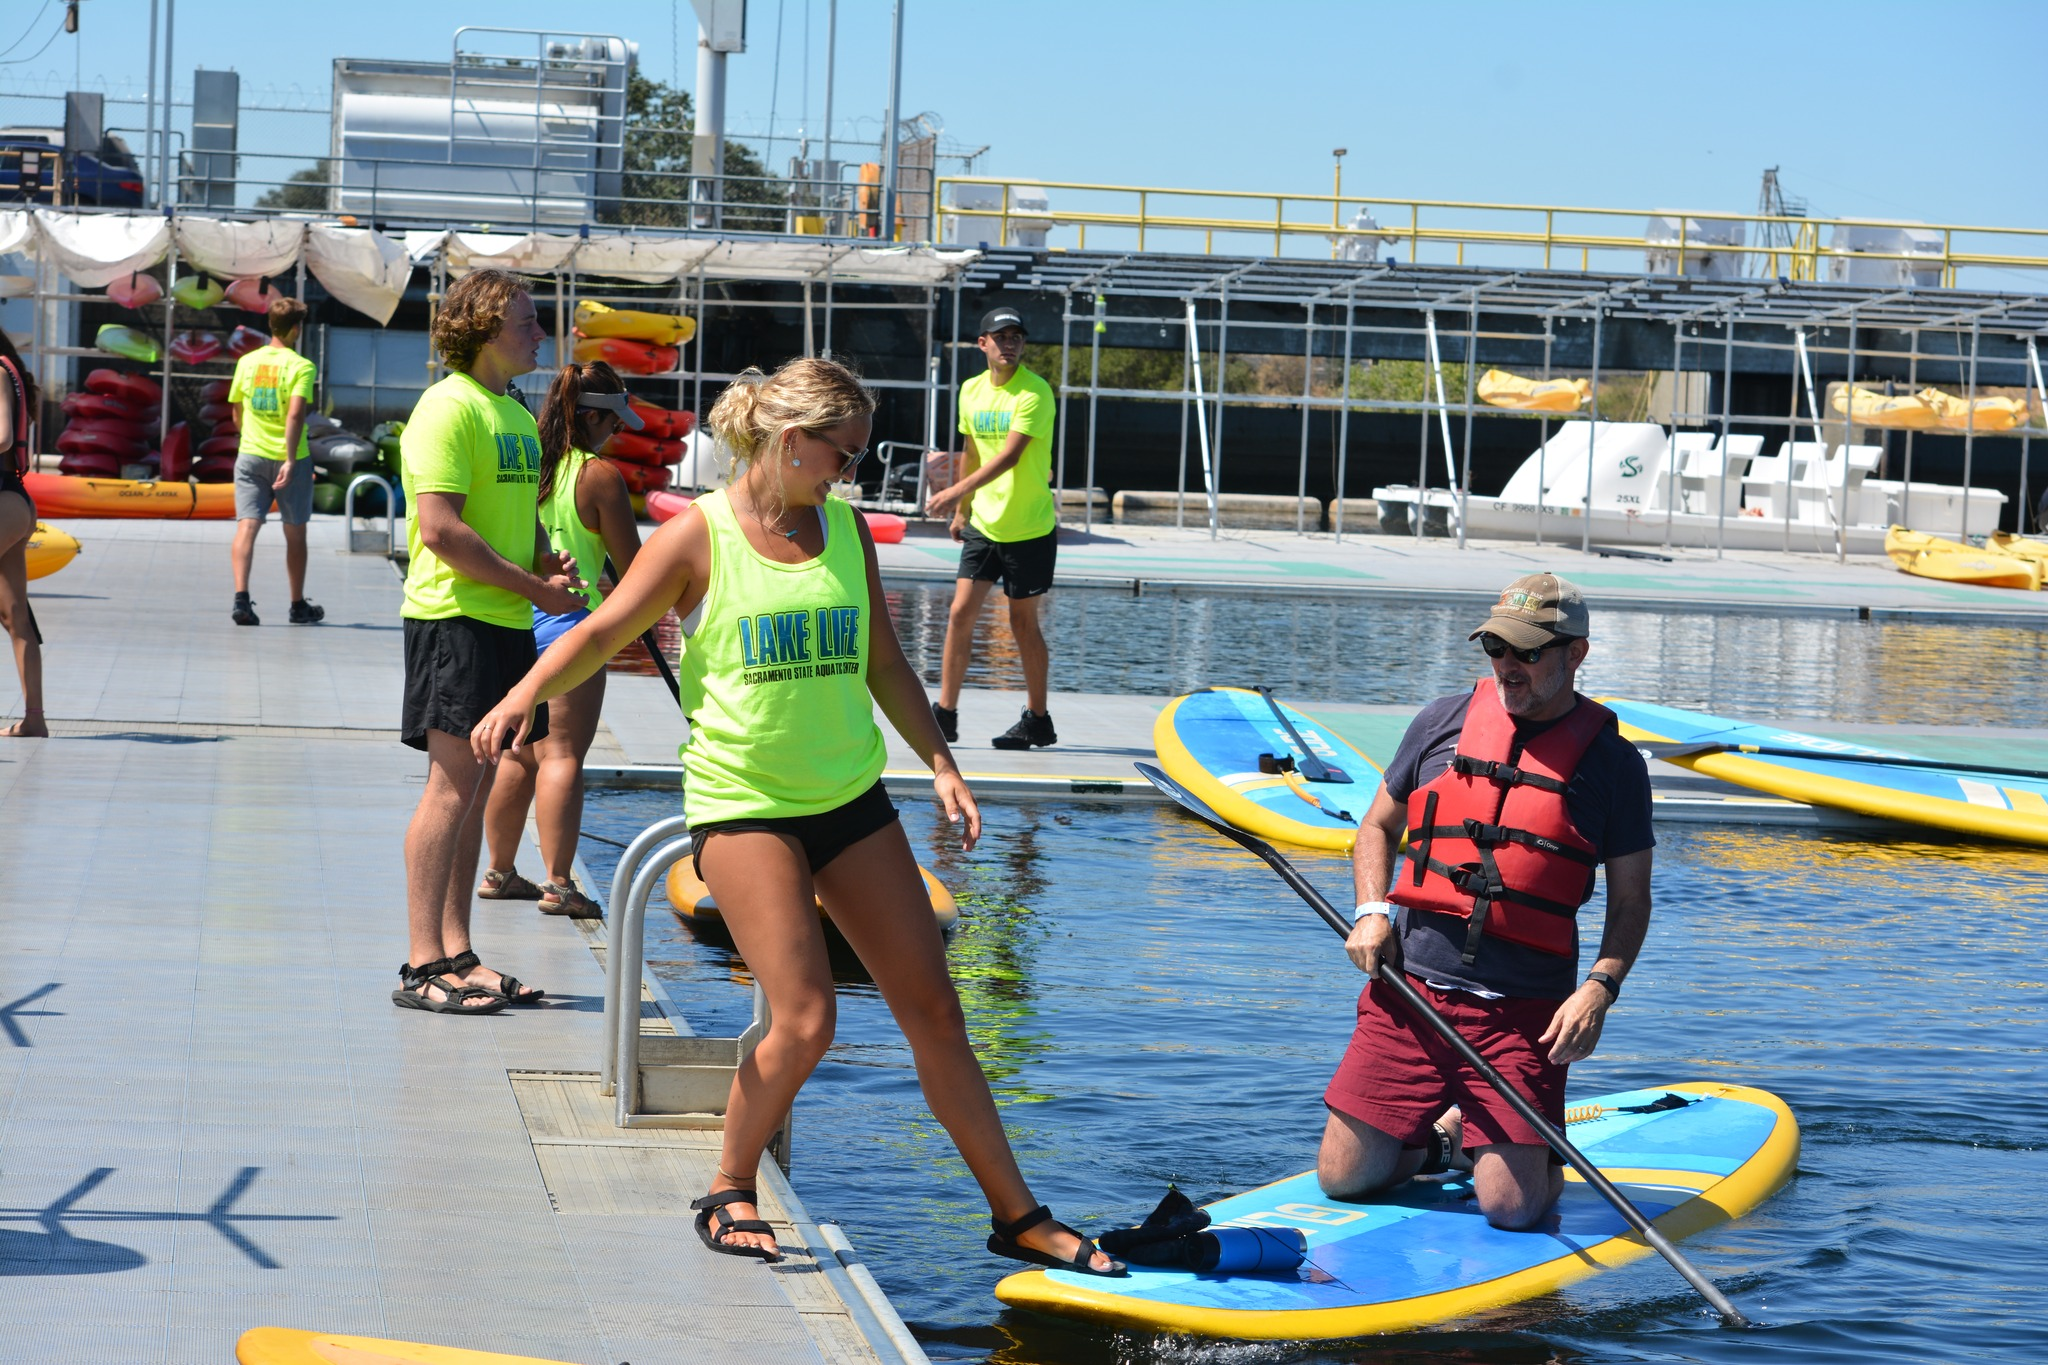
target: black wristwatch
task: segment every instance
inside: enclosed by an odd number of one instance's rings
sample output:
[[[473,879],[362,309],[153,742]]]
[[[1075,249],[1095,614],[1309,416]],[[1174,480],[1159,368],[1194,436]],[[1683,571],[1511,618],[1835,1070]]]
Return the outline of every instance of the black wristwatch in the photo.
[[[1608,993],[1611,1001],[1618,1000],[1621,988],[1621,981],[1609,973],[1594,971],[1588,974],[1585,980],[1599,983]]]

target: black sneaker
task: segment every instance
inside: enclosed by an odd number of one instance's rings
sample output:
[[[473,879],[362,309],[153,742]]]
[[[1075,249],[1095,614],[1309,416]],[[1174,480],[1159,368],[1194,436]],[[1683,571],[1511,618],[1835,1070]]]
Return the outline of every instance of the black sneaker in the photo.
[[[231,615],[233,622],[239,626],[256,626],[260,624],[260,620],[253,610],[253,601],[245,594],[237,594]]]
[[[933,703],[932,711],[940,729],[943,738],[949,743],[957,743],[959,739],[958,726],[958,711]]]
[[[1049,713],[1037,714],[1026,708],[1021,713],[1020,720],[1007,731],[991,740],[993,748],[1005,750],[1023,750],[1033,747],[1050,747],[1058,742]]]
[[[315,624],[324,619],[324,608],[308,599],[300,599],[292,602],[289,611],[289,621],[293,624]]]

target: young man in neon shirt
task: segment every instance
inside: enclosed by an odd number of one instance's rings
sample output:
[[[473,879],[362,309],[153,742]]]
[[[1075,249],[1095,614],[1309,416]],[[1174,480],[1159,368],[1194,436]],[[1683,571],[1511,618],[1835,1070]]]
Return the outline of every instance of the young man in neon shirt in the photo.
[[[240,408],[238,455],[233,478],[238,526],[231,552],[235,597],[231,617],[238,626],[260,625],[249,591],[255,542],[274,501],[283,527],[290,594],[289,620],[294,624],[314,624],[323,619],[325,610],[305,598],[304,583],[307,560],[307,526],[312,511],[313,469],[304,425],[314,395],[315,365],[293,348],[307,309],[297,300],[275,299],[268,308],[269,343],[239,358],[227,400]]]
[[[1020,313],[1003,305],[984,314],[976,342],[988,361],[988,370],[961,386],[959,430],[964,436],[961,478],[927,497],[928,515],[951,518],[950,533],[963,547],[943,650],[941,688],[934,710],[946,739],[958,740],[958,701],[971,658],[975,626],[991,590],[1000,582],[1008,602],[1008,615],[1025,676],[1027,704],[1017,724],[991,741],[998,750],[1046,747],[1058,742],[1048,710],[1049,653],[1040,624],[1040,604],[1053,585],[1056,555],[1057,511],[1049,483],[1056,402],[1049,384],[1021,363],[1026,336]]]

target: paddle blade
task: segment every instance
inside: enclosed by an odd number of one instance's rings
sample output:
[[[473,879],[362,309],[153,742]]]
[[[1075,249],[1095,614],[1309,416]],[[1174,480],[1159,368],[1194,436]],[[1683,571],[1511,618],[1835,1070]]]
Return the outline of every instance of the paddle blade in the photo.
[[[1191,814],[1222,831],[1233,834],[1238,833],[1224,819],[1199,798],[1168,776],[1158,766],[1138,761],[1135,765],[1138,772],[1157,789]]]

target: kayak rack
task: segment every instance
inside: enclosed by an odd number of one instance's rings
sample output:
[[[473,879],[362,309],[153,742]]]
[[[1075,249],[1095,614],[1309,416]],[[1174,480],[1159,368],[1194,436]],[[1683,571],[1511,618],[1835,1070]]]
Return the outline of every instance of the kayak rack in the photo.
[[[627,846],[615,871],[609,901],[613,917],[607,940],[602,1091],[616,1098],[616,1126],[623,1128],[722,1128],[732,1080],[740,1064],[769,1029],[770,1014],[767,996],[757,982],[753,989],[753,1020],[737,1038],[708,1038],[642,1032],[638,1007],[644,960],[644,925],[647,903],[672,866],[691,854],[686,817],[673,815],[647,827]],[[769,1148],[784,1171],[788,1170],[791,1123],[787,1114]]]
[[[378,474],[358,473],[351,480],[345,492],[343,514],[345,524],[349,529],[349,548],[352,553],[381,553],[394,560],[399,557],[399,520],[395,493],[390,482]],[[382,535],[373,527],[357,528],[353,508],[358,489],[366,485],[373,485],[383,491],[386,527]]]

